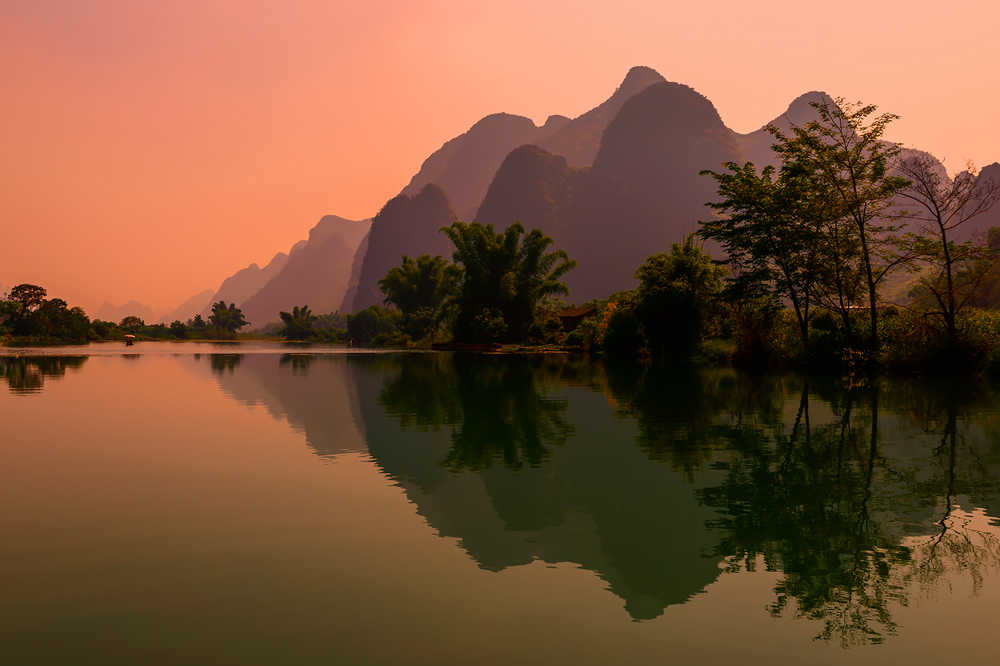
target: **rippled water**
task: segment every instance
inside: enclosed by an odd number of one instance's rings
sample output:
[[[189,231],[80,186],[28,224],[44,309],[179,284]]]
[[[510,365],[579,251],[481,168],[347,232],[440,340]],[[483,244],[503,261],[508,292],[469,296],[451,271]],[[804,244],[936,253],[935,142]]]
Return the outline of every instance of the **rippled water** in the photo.
[[[1000,437],[995,386],[974,381],[885,380],[856,385],[792,376],[752,377],[725,370],[694,372],[607,366],[569,355],[534,356],[356,353],[339,346],[138,344],[125,355],[117,345],[0,352],[0,582],[0,664],[405,664],[888,663],[991,663],[1000,616]]]

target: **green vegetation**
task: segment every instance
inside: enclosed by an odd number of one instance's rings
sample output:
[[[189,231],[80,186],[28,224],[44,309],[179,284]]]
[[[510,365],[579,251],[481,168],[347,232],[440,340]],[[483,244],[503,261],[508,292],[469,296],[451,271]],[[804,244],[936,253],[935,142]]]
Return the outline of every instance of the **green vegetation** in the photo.
[[[70,308],[64,300],[56,298],[46,299],[47,291],[41,287],[29,284],[21,284],[12,288],[5,300],[0,300],[0,337],[26,341],[85,341],[91,336],[91,322],[82,309],[78,307]]]
[[[285,326],[280,333],[287,340],[306,340],[315,333],[313,330],[313,325],[317,318],[312,313],[308,306],[306,305],[301,308],[294,306],[291,313],[283,311],[279,313],[280,319],[284,322]]]
[[[444,314],[443,306],[448,299],[453,297],[462,273],[460,266],[451,264],[440,255],[433,257],[425,254],[418,257],[416,261],[403,254],[401,266],[390,269],[379,283],[380,291],[385,295],[384,304],[396,306],[402,316],[401,328],[404,334],[415,340],[433,338]]]
[[[353,343],[362,344],[404,344],[409,340],[400,338],[400,328],[403,317],[399,311],[391,309],[383,309],[376,305],[374,305],[353,315],[347,315],[347,339]]]
[[[813,105],[820,119],[792,129],[790,136],[769,127],[776,140],[773,149],[784,161],[777,177],[770,166],[758,175],[753,164],[726,164],[727,173],[701,172],[717,180],[719,201],[709,204],[721,218],[704,223],[698,235],[722,245],[729,271],[721,298],[723,316],[718,331],[733,340],[735,359],[793,363],[822,370],[855,371],[884,367],[898,370],[963,372],[990,365],[997,351],[992,334],[994,314],[979,312],[963,316],[963,308],[974,303],[996,262],[996,251],[986,242],[955,243],[953,230],[992,207],[1000,197],[997,183],[980,183],[973,168],[951,180],[932,157],[919,154],[903,155],[898,147],[881,141],[886,127],[896,117],[884,114],[868,122],[876,107],[838,103]],[[893,271],[903,268],[921,275],[911,308],[886,307],[878,292]],[[797,341],[789,335],[789,311],[794,315]]]
[[[462,342],[520,342],[525,340],[534,321],[539,303],[544,298],[568,293],[568,288],[559,278],[577,265],[563,250],[545,251],[554,241],[536,228],[525,235],[523,224],[517,222],[498,235],[492,225],[456,222],[442,230],[455,245],[454,262],[462,268],[462,276],[455,294],[447,305],[455,311],[452,329],[454,340]]]
[[[212,306],[212,314],[209,318],[209,322],[214,328],[217,339],[234,339],[238,330],[250,324],[245,320],[241,310],[232,302],[228,307],[224,301],[220,301]]]

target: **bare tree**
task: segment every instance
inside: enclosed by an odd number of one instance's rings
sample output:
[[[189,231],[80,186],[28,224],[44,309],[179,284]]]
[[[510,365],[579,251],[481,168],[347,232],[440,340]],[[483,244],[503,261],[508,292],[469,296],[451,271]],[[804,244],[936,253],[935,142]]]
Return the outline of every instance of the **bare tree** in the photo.
[[[950,178],[941,163],[928,153],[913,151],[900,155],[893,165],[896,171],[910,181],[910,185],[898,194],[905,201],[903,218],[914,223],[919,233],[907,233],[906,243],[913,257],[931,271],[922,280],[945,324],[949,342],[953,342],[957,336],[956,315],[966,303],[992,263],[980,261],[990,253],[984,238],[975,238],[960,243],[956,241],[956,229],[989,210],[1000,198],[1000,184],[989,177],[979,178],[975,166],[967,161],[965,170]]]

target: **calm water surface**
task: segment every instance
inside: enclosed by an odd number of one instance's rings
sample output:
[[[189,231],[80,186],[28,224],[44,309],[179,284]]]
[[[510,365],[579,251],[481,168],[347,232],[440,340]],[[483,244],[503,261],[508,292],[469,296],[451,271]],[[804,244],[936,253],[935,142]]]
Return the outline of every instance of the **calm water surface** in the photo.
[[[995,385],[970,381],[887,380],[858,385],[792,376],[751,377],[720,369],[693,373],[600,365],[578,357],[355,353],[336,346],[140,343],[127,351],[118,345],[0,350],[0,597],[0,664],[778,664],[993,663],[1000,610],[1000,423]]]

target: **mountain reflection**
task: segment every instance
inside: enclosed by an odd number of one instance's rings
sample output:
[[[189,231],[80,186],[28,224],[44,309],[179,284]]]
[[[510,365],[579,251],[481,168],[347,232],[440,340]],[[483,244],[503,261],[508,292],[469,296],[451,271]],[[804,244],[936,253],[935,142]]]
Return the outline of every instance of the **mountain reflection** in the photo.
[[[664,465],[653,464],[633,442],[639,435],[632,423],[611,406],[601,366],[565,355],[525,356],[423,355],[397,359],[351,359],[379,380],[378,391],[360,391],[360,406],[370,453],[386,474],[398,482],[418,510],[441,535],[456,538],[480,567],[494,572],[538,559],[549,563],[572,562],[601,574],[635,620],[659,616],[667,606],[685,602],[718,577],[720,558],[706,554],[718,537],[704,526],[716,513],[699,504],[685,476]],[[698,476],[708,479],[719,474],[710,469]]]
[[[1000,567],[1000,426],[991,385],[890,379],[848,388],[834,381],[785,376],[752,377],[729,370],[686,372],[654,368],[607,366],[569,355],[495,356],[436,354],[329,356],[263,355],[211,363],[222,389],[247,404],[260,404],[305,432],[308,443],[321,456],[365,447],[381,471],[396,482],[438,535],[454,538],[480,567],[493,572],[533,562],[572,562],[601,576],[635,621],[658,617],[670,605],[685,603],[723,575],[762,569],[779,574],[767,611],[774,616],[815,621],[817,638],[846,646],[881,642],[896,632],[895,609],[968,578],[975,594]]]
[[[892,611],[957,572],[971,576],[977,587],[1000,563],[1000,548],[996,536],[998,452],[992,394],[986,387],[957,389],[946,384],[885,381],[861,388],[793,377],[751,377],[724,370],[684,373],[653,368],[601,366],[564,357],[527,358],[435,356],[405,358],[392,370],[382,358],[381,416],[362,402],[370,452],[388,475],[400,482],[418,509],[442,535],[455,536],[483,568],[497,570],[536,559],[575,562],[602,575],[635,619],[652,618],[703,589],[721,573],[763,569],[782,573],[769,612],[820,622],[817,638],[849,645],[880,642],[897,630]]]
[[[82,356],[6,357],[0,356],[0,371],[12,394],[26,394],[42,391],[46,378],[59,379],[63,377],[68,369],[78,370],[89,357]]]

